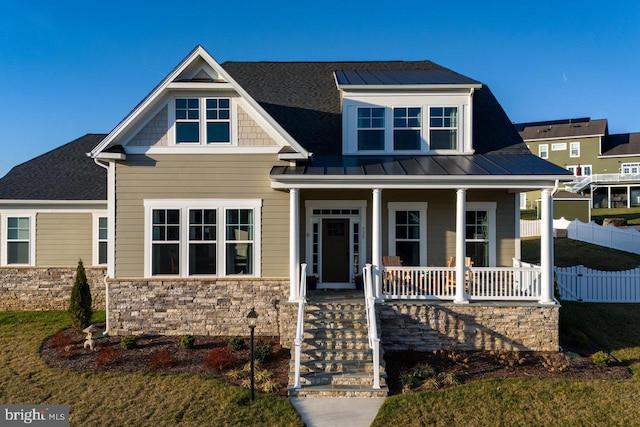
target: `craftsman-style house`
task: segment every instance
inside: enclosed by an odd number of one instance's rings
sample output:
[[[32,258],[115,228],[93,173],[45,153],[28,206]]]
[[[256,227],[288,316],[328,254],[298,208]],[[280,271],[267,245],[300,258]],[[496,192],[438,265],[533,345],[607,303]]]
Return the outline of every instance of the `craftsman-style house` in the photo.
[[[201,46],[196,48],[126,117],[87,154],[107,170],[107,326],[110,333],[246,334],[244,317],[252,306],[262,315],[256,332],[280,336],[283,344],[299,347],[304,338],[304,310],[311,282],[329,299],[349,289],[368,297],[369,341],[373,349],[381,339],[385,348],[434,348],[451,342],[462,348],[508,348],[555,350],[558,346],[558,305],[553,295],[553,263],[551,193],[571,173],[530,153],[487,85],[428,61],[360,62],[228,62],[219,65]],[[519,192],[541,189],[544,224],[540,267],[519,262]],[[382,319],[380,332],[373,326],[375,317]]]

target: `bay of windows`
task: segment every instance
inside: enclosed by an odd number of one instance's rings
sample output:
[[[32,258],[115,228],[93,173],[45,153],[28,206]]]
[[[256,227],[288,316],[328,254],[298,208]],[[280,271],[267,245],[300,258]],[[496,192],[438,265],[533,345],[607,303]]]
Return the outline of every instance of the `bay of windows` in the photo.
[[[420,151],[443,150],[459,150],[459,123],[457,106],[441,107],[402,107],[357,107],[357,114],[356,135],[357,141],[356,146],[358,151]]]
[[[237,207],[216,201],[207,201],[203,207],[190,207],[188,202],[167,202],[167,207],[163,207],[161,201],[147,202],[150,232],[149,236],[149,272],[150,276],[165,275],[183,277],[203,275],[213,276],[254,275],[258,274],[256,262],[257,237],[256,210],[259,206],[259,201],[241,201]]]
[[[176,98],[174,111],[175,121],[175,144],[206,144],[227,143],[231,142],[231,107],[229,98]]]

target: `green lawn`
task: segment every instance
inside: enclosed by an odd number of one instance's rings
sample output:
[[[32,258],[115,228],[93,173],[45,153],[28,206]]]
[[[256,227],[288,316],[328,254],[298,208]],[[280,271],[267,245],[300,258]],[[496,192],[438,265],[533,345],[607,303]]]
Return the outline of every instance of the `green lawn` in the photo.
[[[554,262],[556,266],[563,267],[577,265],[581,264],[589,268],[606,271],[614,271],[632,269],[640,266],[640,255],[608,248],[570,239],[564,238],[562,239],[554,239]],[[521,257],[523,261],[534,263],[540,263],[540,238],[523,238],[521,242]]]
[[[592,209],[592,220],[596,220],[600,221],[606,218],[622,218],[626,219],[629,225],[640,225],[640,207],[634,207],[630,208],[624,208],[608,209],[604,208]]]
[[[248,405],[249,390],[228,385],[204,376],[138,373],[80,373],[49,368],[39,356],[39,348],[44,339],[69,325],[68,316],[63,312],[2,312],[0,316],[0,402],[4,404],[70,404],[71,426],[86,426],[106,425],[117,426],[133,425],[174,426],[228,426],[232,425],[303,426],[302,421],[289,401],[283,397],[258,393],[254,405]]]

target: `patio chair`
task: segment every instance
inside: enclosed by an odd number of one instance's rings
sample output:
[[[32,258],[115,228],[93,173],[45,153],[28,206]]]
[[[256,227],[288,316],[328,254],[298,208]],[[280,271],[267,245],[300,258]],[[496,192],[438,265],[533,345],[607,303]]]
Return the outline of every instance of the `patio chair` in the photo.
[[[469,283],[471,276],[469,268],[473,266],[473,262],[470,257],[465,257],[465,286],[468,291]],[[447,289],[449,290],[453,289],[455,293],[456,281],[456,271],[452,271],[448,273],[447,284]],[[448,259],[447,263],[447,267],[456,267],[456,258],[457,257],[453,256]]]

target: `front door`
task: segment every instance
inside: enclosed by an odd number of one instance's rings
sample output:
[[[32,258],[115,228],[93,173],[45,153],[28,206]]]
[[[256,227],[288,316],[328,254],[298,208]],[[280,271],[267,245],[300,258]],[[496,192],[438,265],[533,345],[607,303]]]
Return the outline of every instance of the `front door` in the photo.
[[[350,283],[349,270],[350,259],[349,256],[349,219],[322,219],[322,282],[345,283]]]

